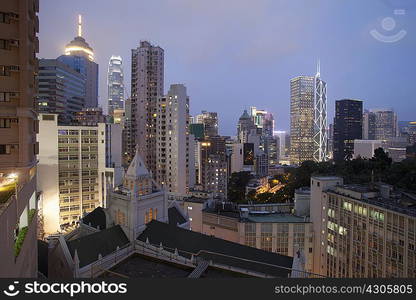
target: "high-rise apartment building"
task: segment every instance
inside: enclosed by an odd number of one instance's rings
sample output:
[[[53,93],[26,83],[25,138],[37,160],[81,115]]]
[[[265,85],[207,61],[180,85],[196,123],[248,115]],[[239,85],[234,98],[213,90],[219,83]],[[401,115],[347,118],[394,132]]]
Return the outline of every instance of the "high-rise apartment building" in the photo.
[[[308,160],[314,160],[314,96],[315,78],[310,76],[298,76],[290,80],[290,92],[291,96],[290,115],[290,136],[291,140],[290,159],[291,163],[298,164]]]
[[[157,100],[156,135],[157,139],[156,152],[157,166],[155,176],[157,182],[164,187],[168,192],[179,195],[185,195],[190,188],[191,176],[195,177],[194,168],[194,164],[192,158],[194,155],[193,143],[190,143],[189,126],[189,98],[187,95],[185,86],[181,84],[172,84],[166,96],[161,97]]]
[[[108,114],[112,116],[115,109],[124,109],[124,75],[122,63],[122,58],[119,56],[111,56],[109,62],[107,78],[108,92]]]
[[[343,184],[342,178],[330,177],[311,177],[311,208],[313,212],[312,218],[315,234],[314,261],[314,272],[329,277],[356,277],[372,278],[376,277],[391,278],[416,278],[416,272],[416,196],[410,193],[395,190],[390,186],[382,184]]]
[[[290,157],[291,163],[299,164],[304,161],[311,160],[319,162],[328,160],[328,138],[327,107],[327,91],[326,82],[320,79],[320,66],[318,62],[317,73],[313,76],[299,76],[291,79],[290,84],[291,101],[290,112],[290,126],[291,152]]]
[[[212,112],[202,111],[201,114],[200,114],[195,117],[196,119],[196,123],[204,124],[204,131],[205,137],[209,137],[218,136],[218,116],[216,112]]]
[[[85,214],[104,204],[108,187],[116,186],[121,183],[122,176],[121,159],[121,126],[117,124],[111,124],[99,123],[93,126],[59,125],[55,114],[39,114],[39,129],[38,140],[40,147],[38,158],[39,162],[38,173],[38,189],[42,194],[41,208],[43,217],[43,226],[45,234],[50,234],[69,229]]]
[[[37,104],[37,111],[43,113],[54,113],[59,114],[60,122],[69,123],[73,120],[75,113],[81,111],[85,106],[85,94],[86,80],[84,75],[76,71],[69,66],[56,59],[40,59],[39,62],[38,83]]]
[[[341,161],[353,158],[354,148],[354,139],[362,140],[362,127],[363,105],[361,100],[344,99],[336,101],[336,109],[334,121],[334,132],[333,141],[334,145],[333,150],[334,161]]]
[[[36,156],[38,149],[36,141],[37,121],[35,102],[36,86],[35,76],[38,70],[38,62],[35,54],[39,51],[39,42],[37,36],[39,29],[39,20],[37,14],[39,10],[39,0],[2,0],[0,4],[0,254],[0,277],[16,278],[21,277],[37,277],[37,203],[36,180]]]
[[[374,114],[375,126],[375,132],[374,132],[376,140],[388,140],[393,138],[397,136],[398,134],[397,120],[397,116],[395,112],[391,109],[374,109],[370,112]]]
[[[199,154],[199,161],[200,165],[198,168],[198,172],[199,184],[201,184],[204,190],[213,193],[214,198],[226,199],[227,195],[227,183],[228,179],[227,170],[226,141],[224,137],[217,136],[215,137],[209,137],[199,141],[197,145]]]
[[[147,168],[154,174],[156,174],[157,163],[156,158],[156,152],[157,110],[157,100],[164,95],[164,51],[161,47],[153,45],[146,41],[141,41],[139,47],[132,49],[131,82],[131,128],[130,132],[132,141],[129,145],[129,149],[127,149],[129,159],[133,158],[135,151],[135,147],[137,147],[140,155],[144,160]],[[125,117],[130,118],[127,113]]]
[[[82,36],[82,25],[81,14],[78,17],[78,26],[77,35],[71,42],[66,45],[64,55],[59,56],[58,60],[70,66],[71,68],[84,75],[86,80],[85,89],[85,107],[98,107],[98,64],[94,62],[94,54],[93,50]]]

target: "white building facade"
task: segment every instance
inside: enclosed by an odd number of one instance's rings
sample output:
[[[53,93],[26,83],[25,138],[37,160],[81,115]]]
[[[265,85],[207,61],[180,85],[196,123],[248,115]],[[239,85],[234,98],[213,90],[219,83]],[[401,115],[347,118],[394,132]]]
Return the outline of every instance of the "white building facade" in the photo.
[[[99,123],[95,126],[74,126],[68,125],[62,126],[58,125],[56,114],[39,114],[39,131],[37,138],[39,145],[38,159],[39,163],[37,173],[38,177],[37,186],[42,195],[40,204],[43,217],[43,225],[45,234],[60,232],[73,225],[85,214],[90,212],[98,206],[104,206],[108,186],[113,186],[121,181],[122,172],[121,165],[121,143],[116,142],[111,143],[110,133],[115,137],[118,131],[121,137],[121,129],[117,130],[120,125]]]

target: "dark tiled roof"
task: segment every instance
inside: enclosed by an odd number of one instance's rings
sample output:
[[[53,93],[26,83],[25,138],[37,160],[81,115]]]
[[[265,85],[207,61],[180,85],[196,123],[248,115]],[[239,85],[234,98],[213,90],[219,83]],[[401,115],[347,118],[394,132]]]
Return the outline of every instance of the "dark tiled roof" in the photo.
[[[120,226],[121,225],[116,225],[116,226],[106,229],[100,231],[71,241],[67,241],[67,245],[72,257],[74,257],[75,249],[77,250],[78,255],[80,262],[80,267],[87,265],[97,260],[100,253],[104,257],[113,252],[117,249],[117,246],[121,248],[129,243],[129,240]]]
[[[37,241],[38,251],[38,271],[44,275],[46,278],[48,275],[48,243],[45,242],[41,240],[39,240]]]
[[[287,277],[292,266],[293,258],[239,244],[199,233],[188,230],[153,220],[145,226],[147,227],[137,239],[145,242],[147,238],[151,244],[158,245],[162,244],[164,247],[169,248],[172,252],[176,247],[179,253],[186,257],[190,257],[190,253],[196,254],[196,256],[222,264],[266,274],[277,277]]]
[[[100,230],[101,230],[106,228],[106,216],[103,208],[102,207],[98,207],[84,217],[82,218],[82,222],[88,226],[91,222],[91,227],[97,228],[98,225]]]
[[[169,224],[172,225],[177,226],[177,224],[182,224],[188,222],[178,210],[175,206],[173,206],[168,209],[168,216]]]

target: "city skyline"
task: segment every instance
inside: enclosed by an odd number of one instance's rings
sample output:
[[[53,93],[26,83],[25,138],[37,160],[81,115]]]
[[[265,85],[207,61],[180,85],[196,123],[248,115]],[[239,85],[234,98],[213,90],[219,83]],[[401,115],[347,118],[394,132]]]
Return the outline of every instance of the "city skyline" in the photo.
[[[105,66],[112,55],[120,55],[125,61],[126,92],[130,95],[130,52],[142,40],[148,39],[166,50],[166,73],[164,87],[164,93],[171,83],[184,83],[193,101],[190,108],[192,116],[202,110],[217,111],[218,106],[222,107],[219,117],[220,134],[236,135],[235,124],[243,110],[253,105],[273,113],[277,129],[289,130],[289,80],[294,77],[313,73],[317,59],[321,59],[321,72],[330,87],[328,91],[328,118],[332,121],[336,99],[351,98],[363,99],[365,108],[392,108],[392,102],[400,120],[412,120],[411,110],[407,109],[409,100],[407,95],[415,94],[415,86],[410,83],[415,63],[411,58],[411,47],[415,42],[414,34],[409,31],[405,38],[395,43],[383,43],[373,38],[369,32],[374,28],[382,32],[381,21],[384,17],[391,16],[395,18],[398,30],[402,27],[410,29],[415,22],[411,17],[415,12],[412,4],[406,5],[406,15],[394,16],[392,8],[383,1],[336,3],[322,1],[316,6],[302,1],[294,3],[273,3],[266,1],[254,4],[243,2],[237,5],[232,1],[220,5],[201,3],[190,5],[190,1],[179,1],[174,5],[169,2],[159,1],[150,4],[132,3],[122,6],[108,2],[100,2],[100,11],[119,11],[126,22],[110,22],[94,13],[94,2],[76,2],[69,3],[49,1],[40,12],[40,58],[56,57],[62,54],[65,45],[76,33],[76,20],[78,12],[83,15],[83,35],[94,49],[97,63],[101,65],[99,99],[101,105],[107,101]],[[157,8],[161,21],[146,27],[148,19]],[[189,29],[183,19],[190,15],[196,26]],[[203,23],[215,16],[216,21],[208,28]],[[101,38],[103,30],[115,38],[111,40]],[[385,78],[389,74],[389,85],[379,85]],[[162,17],[175,11],[176,18]],[[133,35],[129,33],[131,28],[137,28]],[[354,15],[354,24],[348,21]],[[250,67],[251,72],[242,72]],[[319,37],[320,43],[313,42]],[[57,26],[45,26],[52,23]],[[120,34],[124,29],[128,33]],[[129,17],[134,12],[135,17]]]

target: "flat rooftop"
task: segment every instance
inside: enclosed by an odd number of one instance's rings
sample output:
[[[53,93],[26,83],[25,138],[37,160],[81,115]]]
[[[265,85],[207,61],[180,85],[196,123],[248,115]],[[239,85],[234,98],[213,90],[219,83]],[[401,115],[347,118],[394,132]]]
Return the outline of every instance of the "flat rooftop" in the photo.
[[[319,180],[324,181],[341,180],[342,180],[342,178],[337,176],[313,176],[310,178]]]
[[[103,273],[99,278],[112,278],[116,277],[141,278],[186,278],[190,275],[194,268],[189,267],[142,255],[138,254],[134,254],[116,265],[107,272]],[[242,274],[216,268],[208,267],[199,278],[230,278],[249,277]]]
[[[200,203],[204,203],[208,201],[210,199],[202,198],[194,197],[190,197],[188,198],[184,198],[183,201],[186,202]]]
[[[275,213],[263,214],[257,214],[249,213],[248,217],[241,220],[243,222],[265,223],[308,223],[310,222],[309,218],[300,217],[292,214]]]
[[[349,195],[349,197],[361,202],[366,203],[403,214],[411,216],[416,218],[416,194],[410,192],[400,191],[390,191],[390,197],[388,198],[381,195],[378,189],[369,185],[351,184],[346,185],[340,186],[334,188],[330,188],[329,191],[340,195],[344,195],[339,188],[349,190],[355,192],[362,193],[361,198],[354,198]]]

